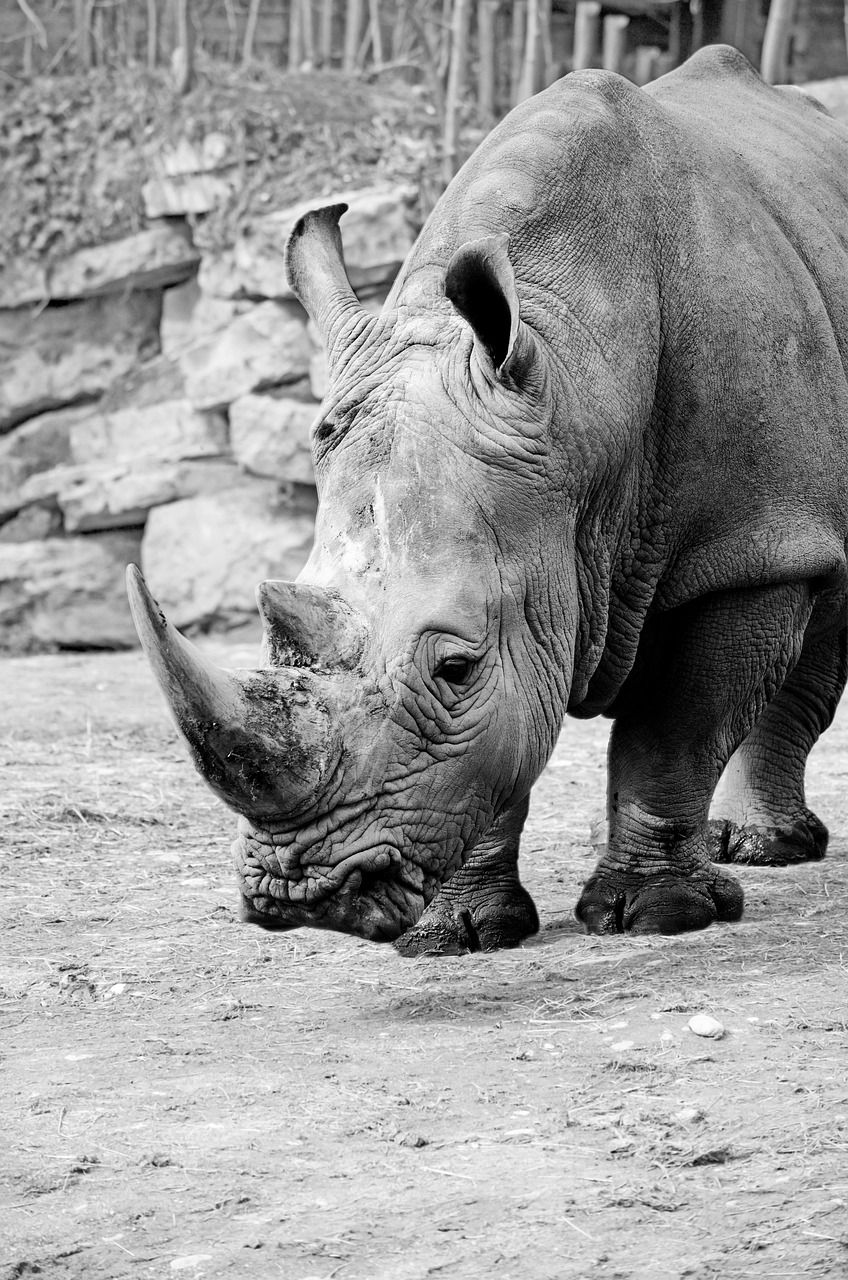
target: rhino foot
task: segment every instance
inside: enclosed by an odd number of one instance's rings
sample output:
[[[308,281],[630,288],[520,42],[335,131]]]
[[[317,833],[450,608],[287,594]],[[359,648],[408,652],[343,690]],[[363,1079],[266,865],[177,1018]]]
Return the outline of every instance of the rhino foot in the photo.
[[[717,921],[735,921],[741,918],[743,910],[743,891],[737,880],[712,867],[706,875],[689,878],[668,873],[642,877],[599,871],[587,880],[574,914],[584,925],[588,934],[628,933],[633,934],[672,934],[704,928]]]
[[[395,941],[394,946],[404,957],[459,955],[482,951],[486,952],[518,946],[525,939],[539,931],[539,919],[534,902],[522,885],[517,882],[507,888],[485,893],[452,895],[445,890],[431,903],[417,924]]]
[[[804,809],[796,822],[786,826],[737,825],[729,820],[714,820],[709,823],[712,846],[711,855],[715,862],[768,866],[790,866],[806,861],[821,860],[825,855],[828,842],[828,831],[818,817],[808,809]]]

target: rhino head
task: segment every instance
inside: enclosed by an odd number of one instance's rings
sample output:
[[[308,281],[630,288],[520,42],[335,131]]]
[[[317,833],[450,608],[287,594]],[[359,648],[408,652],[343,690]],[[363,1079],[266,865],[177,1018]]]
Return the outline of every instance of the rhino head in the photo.
[[[521,320],[505,236],[491,236],[456,250],[446,267],[429,269],[376,318],[357,301],[346,276],[337,221],[345,205],[306,214],[294,230],[286,253],[290,280],[328,346],[331,388],[312,433],[320,500],[314,549],[298,581],[261,583],[257,598],[264,625],[263,666],[257,671],[223,671],[213,666],[166,621],[135,568],[129,574],[131,604],[143,646],[202,777],[241,816],[234,853],[246,918],[274,929],[308,924],[388,941],[407,931],[499,815],[525,798],[552,749],[567,700],[576,623],[553,599],[576,599],[574,581],[553,594],[545,533],[552,509],[562,510],[563,479],[547,461],[552,395],[536,338]],[[573,559],[560,551],[573,535],[559,515],[557,575],[568,580]],[[417,287],[428,294],[428,270],[440,279],[421,307],[414,305]]]

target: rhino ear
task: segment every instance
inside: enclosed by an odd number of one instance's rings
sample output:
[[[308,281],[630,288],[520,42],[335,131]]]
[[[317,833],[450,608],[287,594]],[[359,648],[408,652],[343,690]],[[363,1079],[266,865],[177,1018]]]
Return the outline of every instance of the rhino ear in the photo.
[[[528,360],[532,358],[532,340],[522,324],[513,268],[508,253],[509,236],[505,233],[500,233],[465,244],[455,252],[448,268],[445,281],[445,293],[457,311],[473,330],[478,353],[499,379],[518,381]]]

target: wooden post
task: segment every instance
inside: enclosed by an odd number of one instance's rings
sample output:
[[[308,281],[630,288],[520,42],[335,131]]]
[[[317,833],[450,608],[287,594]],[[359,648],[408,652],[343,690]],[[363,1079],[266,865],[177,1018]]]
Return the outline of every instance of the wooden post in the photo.
[[[648,83],[655,78],[656,64],[661,52],[659,46],[640,45],[636,50],[636,55],[634,79],[637,85],[642,86]]]
[[[797,9],[797,0],[771,0],[764,36],[760,71],[763,79],[772,84],[782,81],[786,78],[789,43]]]
[[[148,71],[156,68],[158,52],[158,18],[156,4],[156,0],[147,0],[147,33],[146,46],[147,54],[146,58]]]
[[[501,0],[478,0],[477,19],[478,47],[478,106],[483,115],[491,120],[495,114],[496,72],[496,22]]]
[[[514,0],[513,4],[510,55],[510,101],[513,106],[518,100],[519,89],[522,70],[527,10],[526,0]]]
[[[312,69],[315,63],[315,49],[312,0],[299,0],[301,7],[301,38],[302,60]]]
[[[392,25],[392,33],[390,57],[392,61],[404,60],[403,52],[405,45],[408,18],[407,9],[407,0],[401,0]]]
[[[625,15],[613,14],[605,16],[603,24],[603,51],[602,64],[604,69],[610,71],[622,74],[627,45],[627,36],[630,19]]]
[[[379,4],[379,0],[369,0],[369,7],[373,62],[377,68],[381,67],[384,61]]]
[[[291,0],[291,8],[288,15],[288,72],[296,72],[301,62],[301,15],[300,0]]]
[[[320,20],[320,34],[319,39],[320,59],[322,66],[327,67],[331,66],[332,54],[333,20],[333,0],[322,0]]]
[[[526,29],[523,60],[516,101],[520,102],[531,96],[537,91],[541,58],[540,0],[527,0],[526,13]]]
[[[342,69],[348,73],[353,73],[356,68],[363,14],[362,0],[347,0],[345,22],[345,33]]]
[[[552,0],[543,0],[540,9],[541,70],[541,81],[538,87],[541,89],[552,83],[556,76],[556,69],[554,61],[552,35]]]
[[[92,59],[89,6],[86,0],[74,0],[74,33],[77,67],[82,71],[90,70]],[[155,0],[148,0],[149,5],[155,5]]]
[[[445,106],[444,159],[443,175],[445,182],[449,182],[458,167],[458,121],[460,100],[464,89],[470,21],[470,0],[454,0],[453,17],[451,27],[451,43]]]
[[[579,0],[575,13],[575,33],[573,63],[573,69],[578,70],[596,67],[599,61],[600,25],[601,4],[596,0]]]
[[[182,95],[188,92],[192,86],[194,77],[194,29],[189,10],[190,0],[176,0],[175,11],[175,45],[172,56],[172,65],[177,93]]]

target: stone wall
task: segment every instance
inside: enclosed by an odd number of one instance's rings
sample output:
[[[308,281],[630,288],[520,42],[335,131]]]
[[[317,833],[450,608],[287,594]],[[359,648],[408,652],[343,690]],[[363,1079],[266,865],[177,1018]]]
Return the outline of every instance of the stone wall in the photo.
[[[140,562],[155,594],[179,626],[189,631],[235,627],[255,617],[254,586],[265,577],[295,577],[310,552],[316,503],[307,433],[323,389],[324,357],[285,279],[282,251],[294,219],[308,206],[270,211],[244,228],[235,244],[219,250],[198,250],[189,227],[213,206],[222,177],[190,147],[173,155],[146,188],[148,229],[120,241],[80,251],[48,269],[8,264],[0,271],[0,648],[119,647],[136,643],[122,583],[127,562]],[[414,192],[401,185],[338,193],[308,204],[348,201],[343,230],[350,279],[366,305],[379,307],[414,238]]]

